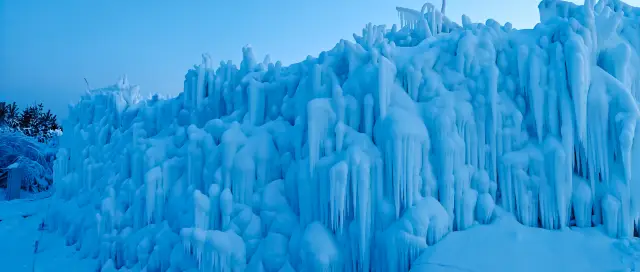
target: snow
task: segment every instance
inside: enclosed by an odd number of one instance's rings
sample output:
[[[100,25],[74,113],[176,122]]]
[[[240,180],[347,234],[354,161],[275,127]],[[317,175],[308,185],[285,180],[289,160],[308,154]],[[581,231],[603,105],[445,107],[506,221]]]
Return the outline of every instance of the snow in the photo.
[[[496,220],[493,224],[478,226],[465,231],[452,233],[439,242],[436,247],[431,247],[424,251],[423,255],[414,261],[411,272],[431,271],[490,271],[497,272],[520,271],[524,272],[551,271],[579,271],[583,272],[618,271],[633,271],[628,268],[640,268],[640,242],[636,240],[615,240],[601,234],[601,229],[578,229],[559,231],[549,231],[544,229],[525,227],[518,223],[512,216],[504,215]]]
[[[47,192],[29,197],[23,194],[23,199],[9,201],[0,201],[0,239],[4,242],[0,243],[0,254],[3,265],[3,271],[27,272],[32,271],[55,271],[63,267],[65,271],[95,271],[98,260],[80,258],[75,246],[66,246],[64,237],[54,233],[50,233],[45,230],[39,230],[48,204]],[[37,242],[37,251],[34,249]]]
[[[402,25],[388,29],[370,24],[351,42],[342,40],[331,50],[287,67],[268,59],[258,63],[250,46],[243,47],[240,67],[225,61],[215,70],[209,55],[203,55],[203,62],[186,73],[183,92],[178,97],[142,99],[125,77],[113,86],[88,92],[70,111],[54,168],[55,191],[46,215],[46,224],[104,271],[409,271],[434,252],[451,252],[450,247],[461,247],[454,237],[470,235],[470,252],[485,249],[495,241],[475,236],[493,236],[499,245],[511,243],[500,234],[511,228],[518,238],[536,246],[513,249],[518,262],[537,251],[536,236],[582,245],[585,232],[599,245],[633,240],[640,230],[640,130],[635,130],[640,118],[640,66],[638,34],[640,10],[615,0],[580,6],[555,0],[543,0],[539,6],[542,23],[530,30],[515,30],[492,20],[477,24],[464,17],[461,27],[447,18],[428,3],[419,11],[398,7]],[[541,255],[551,262],[581,262],[570,268],[581,270],[594,256],[579,255],[581,248],[566,248],[578,255]],[[602,265],[621,269],[631,267],[632,262],[605,259]],[[504,263],[504,271],[518,271],[519,264]],[[506,220],[503,210],[520,224]],[[617,255],[595,250],[613,259]]]

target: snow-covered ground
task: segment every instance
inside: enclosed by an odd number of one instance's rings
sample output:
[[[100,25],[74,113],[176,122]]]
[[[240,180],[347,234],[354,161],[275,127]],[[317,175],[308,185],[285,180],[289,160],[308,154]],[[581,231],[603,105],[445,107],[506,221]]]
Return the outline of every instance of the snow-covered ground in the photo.
[[[9,201],[0,201],[0,255],[1,271],[12,272],[41,272],[64,271],[75,272],[96,271],[98,261],[89,259],[83,260],[77,257],[75,247],[65,245],[65,239],[58,234],[41,229],[43,218],[46,214],[50,198],[34,196],[34,198]],[[36,242],[38,247],[36,252]]]
[[[453,272],[457,271],[478,272],[486,271],[495,272],[593,272],[616,271],[639,271],[640,267],[640,240],[636,238],[616,240],[606,236],[600,228],[581,229],[577,228],[553,231],[537,228],[526,227],[519,223],[510,214],[502,213],[494,223],[487,225],[477,225],[470,229],[463,231],[451,233],[437,244],[429,248],[413,263],[412,272]]]

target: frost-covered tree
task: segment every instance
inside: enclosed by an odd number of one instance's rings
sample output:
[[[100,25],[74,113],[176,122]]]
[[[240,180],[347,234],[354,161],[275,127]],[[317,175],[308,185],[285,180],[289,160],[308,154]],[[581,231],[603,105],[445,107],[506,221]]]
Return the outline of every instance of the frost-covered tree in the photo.
[[[52,173],[53,157],[48,155],[45,144],[38,142],[35,137],[30,137],[18,131],[2,131],[0,134],[0,187],[6,187],[6,173],[9,168],[19,168],[23,175],[22,184],[22,189],[32,191],[42,191],[48,189],[52,181]]]
[[[6,116],[5,118],[7,126],[12,128],[16,128],[18,125],[19,118],[20,114],[19,109],[16,103],[14,101],[12,104],[8,104],[4,105],[4,109],[6,112]]]
[[[28,136],[32,136],[37,135],[37,129],[36,124],[38,116],[38,107],[31,106],[24,109],[20,115],[18,123],[19,129]]]
[[[57,122],[57,117],[49,109],[45,112],[43,104],[32,105],[20,111],[16,103],[9,104],[5,102],[0,102],[0,129],[16,130],[22,132],[27,136],[34,137],[40,142],[48,142],[51,138],[55,136],[54,132],[61,129]]]
[[[50,110],[47,110],[47,112],[41,114],[39,118],[40,121],[41,119],[41,124],[46,131],[55,131],[61,129],[57,123],[57,119],[56,115],[52,114]]]
[[[15,170],[20,171],[21,181],[19,185],[23,190],[40,191],[48,189],[52,181],[52,165],[57,149],[57,138],[62,132],[57,122],[57,118],[49,109],[45,112],[43,104],[34,104],[20,111],[16,103],[0,102],[0,187],[7,187],[8,172]]]
[[[8,125],[7,124],[7,111],[6,102],[0,102],[0,127]]]

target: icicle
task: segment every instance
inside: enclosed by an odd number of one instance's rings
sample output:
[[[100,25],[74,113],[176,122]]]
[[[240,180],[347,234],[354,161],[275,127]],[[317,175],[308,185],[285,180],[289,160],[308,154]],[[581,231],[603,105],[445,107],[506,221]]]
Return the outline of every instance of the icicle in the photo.
[[[253,156],[253,151],[250,147],[246,146],[235,154],[231,175],[231,190],[233,193],[234,201],[241,204],[251,205],[253,200],[254,186],[256,182],[256,165]]]
[[[209,226],[210,221],[209,216],[211,206],[210,205],[210,201],[208,197],[200,192],[199,190],[195,190],[193,195],[195,210],[195,227],[200,229],[207,230],[209,229],[210,225]]]
[[[358,253],[360,266],[363,271],[368,271],[370,261],[369,257],[370,241],[372,233],[372,213],[371,208],[373,203],[371,200],[371,169],[369,163],[366,161],[362,161],[359,165],[358,171],[359,177],[357,181],[358,186],[356,212],[356,221],[358,224],[359,233],[358,240],[358,245],[359,251]]]
[[[587,68],[589,64],[589,60],[587,60],[586,49],[584,44],[576,33],[570,32],[569,39],[565,44],[564,53],[566,57],[567,75],[571,92],[571,96],[573,100],[574,104],[575,115],[577,128],[577,136],[581,143],[585,143],[587,131],[587,99],[588,87],[590,83],[588,79],[589,72],[588,74]]]
[[[345,224],[346,216],[346,204],[347,188],[348,166],[346,162],[342,161],[331,167],[329,176],[330,188],[330,209],[331,211],[330,215],[331,229],[335,232],[340,234],[343,230],[343,225]]]
[[[378,104],[378,113],[381,119],[382,119],[386,116],[390,101],[392,88],[391,87],[396,74],[396,69],[392,62],[383,56],[380,56],[378,60],[379,64],[378,71],[378,88],[377,92]]]
[[[224,189],[221,194],[220,197],[220,206],[222,221],[222,229],[227,229],[229,226],[231,219],[231,215],[233,211],[233,196],[230,190],[228,189]]]
[[[576,222],[576,226],[585,228],[587,227],[591,227],[592,221],[592,207],[593,203],[592,194],[590,189],[585,180],[579,179],[574,179],[574,185],[572,201]]]
[[[207,56],[203,54],[202,56],[203,60],[201,65],[199,66],[198,67],[198,72],[196,90],[195,98],[193,102],[195,107],[200,107],[205,97],[205,81],[207,77],[207,72],[206,68],[207,64]]]
[[[620,214],[619,216],[621,205],[620,200],[610,195],[607,195],[602,198],[603,216],[603,223],[605,231],[608,235],[614,238],[617,238],[619,234],[618,229]]]
[[[361,131],[365,133],[367,136],[372,137],[373,135],[374,116],[373,112],[374,106],[374,102],[373,98],[371,94],[367,94],[364,98],[363,107],[364,117],[363,128]]]
[[[222,165],[222,172],[221,172],[224,184],[223,188],[231,188],[231,181],[232,169],[236,153],[242,144],[246,141],[246,137],[242,131],[241,131],[238,123],[233,123],[230,128],[223,133],[221,139],[222,155],[221,159]]]
[[[543,128],[545,124],[544,112],[545,110],[545,90],[541,88],[541,83],[542,75],[541,70],[545,67],[542,67],[542,61],[538,55],[540,49],[535,47],[529,56],[529,78],[528,82],[529,86],[527,90],[528,92],[530,104],[535,117],[535,123],[538,141],[540,143],[542,142],[545,136],[543,133]]]
[[[266,95],[264,90],[260,84],[254,80],[250,80],[247,87],[248,100],[249,112],[250,120],[251,124],[258,126],[263,124],[265,117]]]
[[[210,207],[208,216],[210,221],[209,220],[209,225],[211,229],[218,230],[221,228],[221,204],[220,200],[221,190],[219,184],[212,184],[209,189],[208,194],[210,202],[209,207]]]
[[[385,168],[385,177],[391,180],[391,188],[393,188],[393,196],[396,218],[400,216],[401,212],[412,205],[417,192],[421,186],[414,183],[422,180],[414,180],[413,178],[421,173],[422,163],[420,160],[422,156],[415,156],[417,160],[411,160],[405,157],[414,150],[422,150],[422,146],[428,142],[428,134],[424,123],[416,117],[401,109],[395,108],[391,108],[388,115],[380,123],[376,125],[376,138],[382,139],[378,142],[382,147],[383,153],[386,161]],[[419,167],[414,168],[414,164]]]
[[[341,152],[343,148],[346,126],[344,123],[340,122],[335,126],[335,138],[336,136],[335,143],[335,151],[337,152]]]
[[[162,171],[159,167],[155,167],[146,173],[145,177],[146,195],[145,199],[146,201],[146,210],[145,215],[146,213],[147,224],[150,224],[154,215],[154,212],[157,206],[156,187],[159,182],[161,182],[162,175]]]
[[[328,133],[330,128],[332,128],[336,120],[336,116],[333,110],[329,99],[313,99],[307,104],[308,128],[309,163],[309,171],[311,177],[315,176],[313,174],[316,162],[321,158],[320,150],[321,145]]]

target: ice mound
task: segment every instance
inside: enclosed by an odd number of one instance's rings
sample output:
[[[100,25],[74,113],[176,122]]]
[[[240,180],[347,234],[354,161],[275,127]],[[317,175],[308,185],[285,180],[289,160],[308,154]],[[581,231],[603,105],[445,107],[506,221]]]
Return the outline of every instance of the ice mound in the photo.
[[[91,91],[70,110],[55,167],[56,191],[47,222],[86,257],[99,259],[102,271],[406,271],[425,248],[436,243],[449,232],[491,222],[496,203],[525,225],[553,229],[601,225],[612,237],[629,237],[640,232],[640,138],[638,102],[640,98],[640,10],[616,0],[587,1],[585,7],[554,0],[545,0],[539,4],[541,23],[531,30],[516,30],[488,19],[484,25],[463,17],[462,25],[455,24],[429,4],[420,11],[397,8],[402,21],[400,28],[368,25],[354,42],[340,41],[333,49],[287,67],[268,59],[258,63],[250,47],[243,48],[243,59],[239,67],[224,61],[216,69],[208,55],[185,75],[184,92],[174,99],[142,99],[125,78],[113,87]]]

